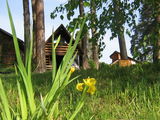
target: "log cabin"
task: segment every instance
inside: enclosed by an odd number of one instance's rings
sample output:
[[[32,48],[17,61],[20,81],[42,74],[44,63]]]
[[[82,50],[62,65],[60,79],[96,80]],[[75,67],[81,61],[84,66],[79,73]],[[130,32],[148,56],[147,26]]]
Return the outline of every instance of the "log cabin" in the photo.
[[[60,42],[59,43],[56,49],[56,56],[57,66],[59,66],[62,61],[63,58],[67,51],[69,42],[70,42],[71,36],[70,34],[62,24],[56,29],[56,31],[54,33],[54,44],[55,44],[57,39],[58,39],[59,36],[61,36]],[[52,34],[47,40],[45,45],[46,61],[46,68],[48,69],[52,69]],[[80,50],[79,48],[81,47],[77,47],[77,50],[79,54],[77,56],[74,63],[77,67],[77,64],[79,67],[80,59]]]
[[[116,51],[114,51],[110,56],[110,57],[112,60],[112,61],[111,65],[115,64],[119,64],[121,66],[127,66],[132,65],[138,63],[138,61],[133,59],[134,58],[128,57],[128,60],[122,60],[121,57],[120,52]]]
[[[13,41],[13,37],[12,34],[11,34],[8,32],[0,28],[0,65],[7,66],[13,65],[16,61],[16,57],[14,45]],[[24,42],[20,39],[18,37],[18,41],[20,49],[21,55],[24,56]]]
[[[0,29],[0,63],[1,65],[5,65],[9,66],[14,64],[16,61],[16,57],[12,34],[11,34],[6,31],[2,29]],[[54,33],[54,40],[55,44],[59,36],[61,36],[61,38],[59,44],[56,49],[56,52],[57,66],[59,66],[63,58],[67,51],[69,42],[70,42],[71,36],[70,34],[62,24],[56,29],[56,31]],[[48,69],[52,69],[52,35],[46,40],[45,48],[46,60],[46,64],[45,62],[47,70]],[[18,41],[20,49],[21,54],[24,58],[24,42],[20,39],[18,37]],[[75,65],[79,67],[80,55],[80,47],[77,47],[78,54],[74,63]]]

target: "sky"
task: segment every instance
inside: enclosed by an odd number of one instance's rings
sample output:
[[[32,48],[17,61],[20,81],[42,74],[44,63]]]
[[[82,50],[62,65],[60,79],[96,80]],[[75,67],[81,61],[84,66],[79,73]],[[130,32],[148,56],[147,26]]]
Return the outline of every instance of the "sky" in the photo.
[[[47,40],[49,36],[50,36],[52,32],[52,28],[54,27],[54,29],[58,28],[59,25],[62,24],[65,26],[69,23],[68,22],[67,20],[63,20],[63,21],[58,18],[58,17],[55,19],[54,20],[50,18],[50,14],[55,8],[55,7],[60,5],[61,4],[66,2],[68,0],[44,0],[45,21],[45,39]],[[23,7],[22,0],[8,0],[12,15],[13,18],[16,31],[17,37],[23,40],[24,37],[23,36],[24,32],[23,27]],[[103,42],[104,41],[106,45],[106,47],[102,53],[103,57],[100,60],[100,62],[104,62],[109,64],[112,62],[109,56],[115,51],[120,51],[119,48],[118,39],[116,38],[112,40],[110,40],[111,33],[109,32],[111,31],[107,31],[106,36],[105,34]],[[12,33],[11,32],[8,15],[6,5],[6,0],[0,0],[0,28],[4,29],[5,30],[10,33]],[[130,38],[126,35],[125,35],[127,50],[128,56],[132,57],[131,56],[130,51]],[[31,11],[30,12],[31,14]]]

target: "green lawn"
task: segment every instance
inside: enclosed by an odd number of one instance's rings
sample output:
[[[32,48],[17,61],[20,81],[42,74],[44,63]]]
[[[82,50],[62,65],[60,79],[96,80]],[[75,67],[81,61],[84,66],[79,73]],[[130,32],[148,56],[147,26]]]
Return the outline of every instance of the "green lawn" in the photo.
[[[111,66],[102,63],[99,70],[92,69],[86,70],[78,70],[72,75],[75,76],[80,75],[80,77],[69,85],[62,94],[63,95],[59,98],[60,106],[59,105],[60,113],[60,118],[65,119],[65,117],[71,114],[75,107],[77,102],[80,98],[81,92],[77,91],[75,88],[77,82],[81,82],[84,78],[91,77],[96,78],[97,82],[96,86],[97,90],[93,96],[89,95],[87,97],[86,102],[81,111],[76,118],[76,120],[135,120],[160,120],[160,65],[156,64],[151,64],[137,65],[129,67],[125,67]],[[43,74],[33,74],[33,81],[35,92],[36,90],[35,96],[38,104],[40,93],[44,94],[48,91],[51,86],[51,72],[47,72]],[[7,90],[7,94],[12,105],[16,108],[16,104],[18,104],[16,85],[16,78],[14,74],[8,75],[0,75]]]

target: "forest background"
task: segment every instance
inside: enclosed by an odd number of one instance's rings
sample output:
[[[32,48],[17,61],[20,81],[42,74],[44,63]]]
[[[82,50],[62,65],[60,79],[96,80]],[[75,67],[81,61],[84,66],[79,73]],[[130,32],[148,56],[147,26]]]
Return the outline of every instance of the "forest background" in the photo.
[[[65,27],[69,22],[67,19],[61,20],[60,17],[54,18],[56,19],[51,19],[51,17],[50,16],[54,9],[61,4],[67,3],[65,2],[68,0],[44,0],[44,4],[45,20],[45,40],[47,40],[52,33],[52,28],[56,29],[60,24],[63,24]],[[23,11],[22,0],[9,0],[11,11],[12,9],[12,13],[16,30],[17,35],[20,39],[24,40],[24,36]],[[102,53],[103,56],[100,58],[100,62],[104,62],[110,64],[111,62],[111,60],[109,56],[115,51],[120,51],[119,49],[119,45],[117,37],[112,40],[110,40],[111,34],[110,30],[106,30],[106,33],[103,40],[104,41],[106,46]],[[0,27],[10,33],[11,33],[11,30],[8,17],[5,0],[1,0],[0,9]],[[128,56],[132,56],[130,52],[131,44],[130,42],[131,38],[127,35],[125,33],[126,44]],[[32,15],[31,12],[30,14]]]

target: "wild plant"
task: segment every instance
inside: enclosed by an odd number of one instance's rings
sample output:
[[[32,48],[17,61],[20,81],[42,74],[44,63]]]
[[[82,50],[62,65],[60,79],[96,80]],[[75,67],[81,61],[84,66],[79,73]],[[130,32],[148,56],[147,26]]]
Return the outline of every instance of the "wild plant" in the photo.
[[[33,88],[32,79],[32,73],[31,69],[32,59],[32,52],[33,40],[31,36],[31,38],[30,47],[27,54],[25,57],[26,62],[24,66],[24,64],[21,56],[17,38],[15,29],[11,13],[9,6],[8,1],[6,0],[9,19],[12,32],[16,55],[17,63],[16,67],[17,80],[16,78],[17,84],[18,93],[19,101],[19,105],[18,105],[20,109],[16,110],[12,108],[9,104],[8,99],[9,99],[6,95],[1,78],[0,81],[0,119],[5,120],[15,120],[13,119],[20,120],[52,120],[61,119],[59,113],[60,113],[59,108],[59,99],[62,97],[61,94],[68,84],[74,80],[79,77],[78,76],[71,79],[70,78],[75,69],[71,67],[73,63],[76,56],[75,52],[78,44],[80,40],[81,35],[85,21],[85,18],[83,21],[81,25],[80,26],[80,30],[77,36],[76,35],[76,39],[73,44],[73,35],[72,37],[69,44],[68,49],[65,55],[61,64],[57,71],[56,62],[56,47],[57,47],[60,40],[60,36],[58,39],[56,45],[52,44],[52,68],[53,66],[52,75],[52,84],[50,89],[47,93],[47,94],[43,96],[39,93],[40,99],[40,104],[36,103],[35,96],[35,92]],[[84,95],[86,91],[86,87],[82,95],[82,98],[77,105],[76,109],[75,110],[67,119],[69,120],[73,120],[81,109],[84,104]],[[92,94],[95,90],[95,86],[92,86],[88,88],[88,92]],[[53,34],[52,40],[54,40],[54,36]],[[75,29],[76,27],[78,25],[75,25]]]

